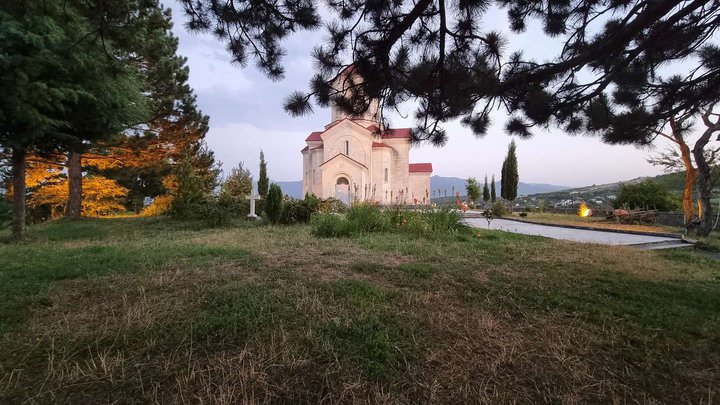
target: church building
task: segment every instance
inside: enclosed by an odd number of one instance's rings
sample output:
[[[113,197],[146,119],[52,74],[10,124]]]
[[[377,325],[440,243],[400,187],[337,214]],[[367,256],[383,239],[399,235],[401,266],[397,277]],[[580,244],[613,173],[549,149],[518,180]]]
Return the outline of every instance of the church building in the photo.
[[[377,99],[363,116],[349,116],[340,110],[333,104],[331,110],[331,122],[320,131],[312,132],[306,139],[307,146],[302,150],[303,160],[303,194],[312,193],[321,198],[335,198],[347,204],[356,201],[369,201],[384,204],[430,204],[430,178],[432,171],[432,163],[409,163],[411,128],[383,128],[379,118],[379,106]]]

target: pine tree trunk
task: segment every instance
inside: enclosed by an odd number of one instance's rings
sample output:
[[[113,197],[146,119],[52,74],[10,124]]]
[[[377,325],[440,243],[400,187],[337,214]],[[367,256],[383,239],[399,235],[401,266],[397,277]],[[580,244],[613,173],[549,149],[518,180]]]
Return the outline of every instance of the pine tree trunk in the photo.
[[[700,215],[700,224],[697,230],[697,235],[703,237],[708,236],[712,230],[713,224],[713,220],[711,200],[711,190],[712,186],[711,177],[711,170],[710,166],[706,160],[704,152],[705,147],[709,141],[711,134],[715,131],[711,128],[708,128],[696,143],[692,151],[697,167],[697,178],[698,200]]]
[[[691,223],[694,215],[692,195],[693,188],[699,171],[693,166],[690,149],[685,140],[682,133],[678,128],[677,124],[674,118],[670,118],[670,124],[672,131],[672,135],[679,147],[682,161],[686,171],[686,175],[683,193],[683,199],[684,223],[687,225]]]
[[[710,169],[706,162],[703,166],[698,161],[698,170],[697,185],[699,197],[698,202],[700,213],[700,225],[697,231],[698,236],[708,236],[712,230],[713,222],[713,218],[711,200],[711,192]]]
[[[11,171],[12,179],[12,202],[13,206],[12,229],[12,234],[15,239],[20,239],[24,238],[26,229],[25,218],[25,201],[26,185],[25,172],[26,150],[23,148],[13,148],[12,152],[11,163],[12,167]]]
[[[70,151],[68,157],[67,165],[68,175],[68,198],[65,210],[65,217],[77,219],[80,218],[82,210],[82,166],[81,162],[82,156],[81,152]]]
[[[684,188],[683,195],[683,208],[685,219],[684,223],[687,225],[691,223],[694,215],[694,210],[692,194],[693,189],[697,176],[697,170],[693,168],[686,171],[686,175]]]

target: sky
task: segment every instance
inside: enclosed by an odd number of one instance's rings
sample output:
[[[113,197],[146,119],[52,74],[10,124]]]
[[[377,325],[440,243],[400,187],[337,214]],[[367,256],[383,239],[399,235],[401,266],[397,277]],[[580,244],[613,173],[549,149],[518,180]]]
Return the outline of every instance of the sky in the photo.
[[[173,9],[174,33],[179,39],[179,53],[187,57],[190,70],[190,83],[197,95],[198,104],[204,113],[210,116],[210,128],[206,141],[226,172],[241,162],[257,177],[259,153],[262,148],[268,163],[269,177],[275,181],[292,181],[302,179],[302,156],[300,151],[305,145],[304,140],[310,132],[322,129],[330,120],[330,110],[315,107],[314,113],[300,118],[291,117],[282,108],[282,100],[293,91],[307,89],[313,70],[310,52],[323,38],[322,30],[292,34],[283,44],[287,52],[284,62],[286,78],[274,83],[251,64],[244,68],[232,63],[223,43],[208,35],[189,33],[184,26],[186,18],[180,5],[173,2],[168,5]],[[646,162],[652,150],[626,146],[609,146],[592,137],[567,135],[558,129],[536,133],[530,140],[516,139],[520,181],[528,183],[543,183],[567,186],[580,186],[613,182],[662,173],[661,169]],[[479,139],[456,121],[444,125],[450,139],[444,147],[420,145],[410,151],[410,162],[432,162],[435,175],[465,178],[472,176],[481,178],[495,174],[497,179],[511,138],[503,132],[504,114],[498,113],[487,136]],[[560,41],[546,37],[538,26],[531,25],[524,34],[509,36],[508,50],[523,49],[527,55],[544,60],[557,53],[562,45]],[[500,10],[491,10],[483,19],[483,26],[509,34],[506,14]],[[413,121],[397,115],[390,115],[392,127],[413,127]],[[406,116],[412,116],[413,108],[409,104],[400,110]]]

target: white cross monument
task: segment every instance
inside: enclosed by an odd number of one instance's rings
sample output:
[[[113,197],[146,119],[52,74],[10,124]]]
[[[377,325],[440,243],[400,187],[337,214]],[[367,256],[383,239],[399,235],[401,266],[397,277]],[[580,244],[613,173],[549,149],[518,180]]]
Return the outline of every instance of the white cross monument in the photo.
[[[251,193],[245,198],[249,200],[250,200],[250,212],[247,218],[251,220],[256,220],[259,218],[255,211],[256,204],[256,200],[258,200],[262,198],[257,194],[255,186],[253,186],[253,189]]]

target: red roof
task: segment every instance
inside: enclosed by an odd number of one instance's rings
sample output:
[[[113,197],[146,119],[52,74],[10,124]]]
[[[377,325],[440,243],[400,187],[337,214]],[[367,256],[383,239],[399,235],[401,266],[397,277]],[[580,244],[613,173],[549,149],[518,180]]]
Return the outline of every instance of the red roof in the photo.
[[[409,164],[409,172],[431,172],[433,171],[431,163],[413,163]]]
[[[306,139],[306,141],[322,141],[321,137],[320,135],[325,131],[314,131],[316,132],[312,132]]]
[[[382,138],[391,139],[403,138],[407,139],[411,139],[411,128],[399,128],[397,129],[388,129],[382,133]]]
[[[390,148],[390,146],[386,144],[379,142],[373,142],[372,145],[373,148],[380,147],[385,147]]]
[[[324,146],[322,145],[321,145],[311,148],[308,146],[304,147],[301,151],[301,152],[305,152],[309,150],[324,149]]]

